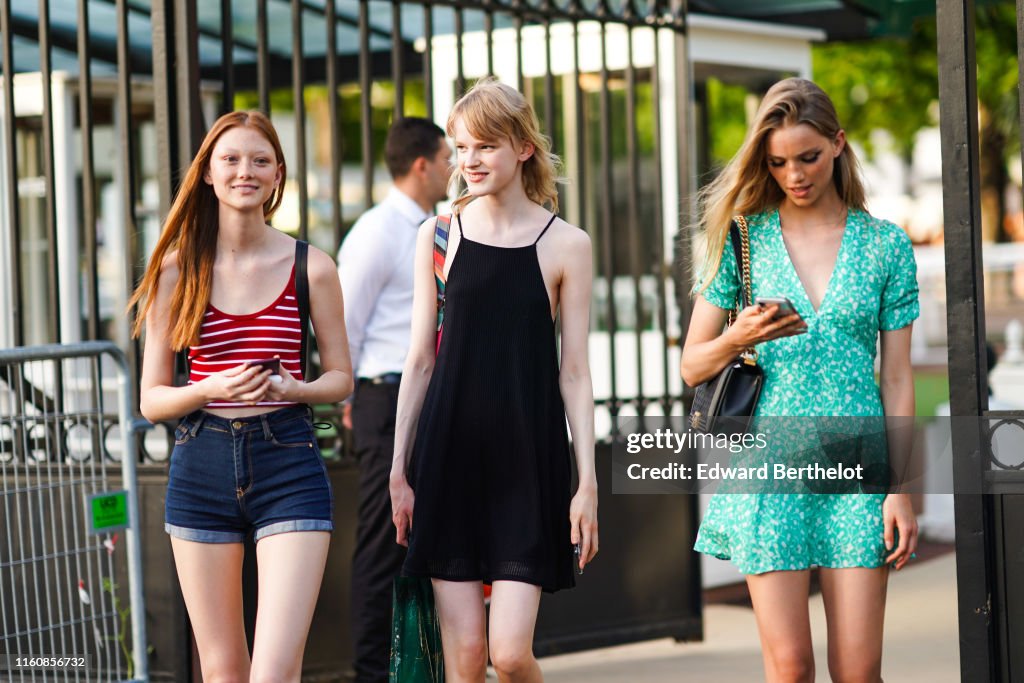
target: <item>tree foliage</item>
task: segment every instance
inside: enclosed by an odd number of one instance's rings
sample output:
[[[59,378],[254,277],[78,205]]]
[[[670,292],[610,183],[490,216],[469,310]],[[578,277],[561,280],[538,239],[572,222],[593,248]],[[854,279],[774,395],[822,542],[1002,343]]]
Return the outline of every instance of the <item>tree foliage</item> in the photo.
[[[871,131],[884,130],[891,133],[898,151],[909,160],[917,131],[938,124],[938,70],[936,25],[933,17],[915,23],[908,38],[891,37],[857,42],[821,44],[813,48],[813,66],[815,79],[832,98],[848,136],[872,154]],[[1018,163],[1020,150],[1015,3],[983,3],[976,10],[976,46],[977,84],[980,128],[980,164],[984,231],[988,239],[998,239],[1005,212],[1004,198],[1009,179],[1007,163]]]
[[[847,43],[832,43],[815,46],[813,50],[814,79],[831,97],[848,136],[872,152],[871,133],[877,129],[891,132],[899,151],[906,157],[910,157],[916,133],[923,128],[936,124],[934,104],[938,99],[937,62],[934,23],[919,22],[909,38],[889,38]]]

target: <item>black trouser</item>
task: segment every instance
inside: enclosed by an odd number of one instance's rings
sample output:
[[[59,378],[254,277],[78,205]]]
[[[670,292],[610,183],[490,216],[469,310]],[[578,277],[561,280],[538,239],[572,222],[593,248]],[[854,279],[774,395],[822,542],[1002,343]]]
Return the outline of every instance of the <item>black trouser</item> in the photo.
[[[355,549],[352,566],[351,598],[351,623],[355,654],[354,666],[357,683],[387,683],[389,662],[392,589],[393,579],[399,575],[405,556],[405,549],[396,543],[396,529],[392,521],[389,481],[393,453],[398,384],[374,384],[360,382],[353,400],[352,418],[356,452],[360,470],[358,523]]]

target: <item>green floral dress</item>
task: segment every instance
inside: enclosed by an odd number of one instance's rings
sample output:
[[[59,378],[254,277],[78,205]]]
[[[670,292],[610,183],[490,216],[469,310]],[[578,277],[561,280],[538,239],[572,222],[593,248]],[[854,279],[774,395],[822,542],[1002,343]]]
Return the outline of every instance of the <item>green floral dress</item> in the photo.
[[[815,311],[793,266],[782,237],[777,210],[749,217],[752,296],[788,296],[807,323],[808,333],[762,343],[757,348],[766,379],[755,416],[880,416],[884,414],[874,369],[878,331],[902,329],[920,316],[915,261],[909,238],[898,226],[851,208],[834,269],[819,309]],[[880,567],[887,554],[883,540],[882,493],[817,494],[725,493],[722,487],[712,498],[699,530],[695,550],[733,561],[744,574],[823,567]],[[718,273],[703,294],[707,301],[723,309],[733,309],[740,284],[731,244],[727,242]]]

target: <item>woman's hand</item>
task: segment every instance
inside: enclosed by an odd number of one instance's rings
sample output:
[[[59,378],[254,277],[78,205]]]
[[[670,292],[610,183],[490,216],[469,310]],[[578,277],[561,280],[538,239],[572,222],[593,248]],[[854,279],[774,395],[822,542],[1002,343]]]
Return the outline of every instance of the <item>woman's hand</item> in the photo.
[[[271,385],[270,376],[270,370],[261,367],[243,364],[214,374],[210,375],[198,383],[204,391],[209,402],[221,400],[231,402],[255,404],[263,399]]]
[[[743,347],[747,347],[780,338],[802,334],[807,331],[807,325],[797,312],[774,320],[779,309],[778,305],[763,307],[753,305],[745,308],[738,315],[734,323],[724,334],[730,336],[734,343]]]
[[[884,500],[882,510],[884,526],[884,539],[887,550],[893,550],[894,540],[894,529],[898,532],[899,542],[898,546],[885,560],[886,564],[895,563],[894,569],[899,570],[907,563],[916,549],[918,541],[918,525],[908,494],[888,494]]]
[[[579,544],[582,549],[577,559],[580,572],[597,554],[599,547],[597,513],[597,493],[596,486],[581,486],[573,498],[570,506],[571,540],[574,545]]]
[[[403,475],[396,477],[392,475],[389,486],[392,505],[392,518],[397,530],[396,541],[399,545],[408,547],[408,535],[413,523],[414,493]]]
[[[300,394],[303,383],[297,381],[280,363],[279,375],[270,375],[270,383],[266,393],[265,400],[272,402],[288,402],[303,403]]]

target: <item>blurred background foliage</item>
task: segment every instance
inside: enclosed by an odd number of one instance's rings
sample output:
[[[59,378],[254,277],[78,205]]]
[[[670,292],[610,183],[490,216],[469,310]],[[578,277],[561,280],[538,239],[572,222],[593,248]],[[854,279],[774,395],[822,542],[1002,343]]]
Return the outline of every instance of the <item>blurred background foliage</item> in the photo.
[[[884,129],[892,134],[896,150],[909,165],[916,134],[923,128],[938,125],[938,65],[935,20],[918,20],[908,37],[815,45],[813,52],[813,67],[816,81],[832,96],[847,134],[871,155],[873,151],[871,132]],[[1018,73],[1015,5],[1011,2],[979,6],[976,11],[976,43],[983,234],[987,240],[1000,241],[1008,238],[1007,231],[999,229],[1006,220],[1006,197],[1011,181],[1008,165],[1020,162],[1020,111],[1018,101]]]

